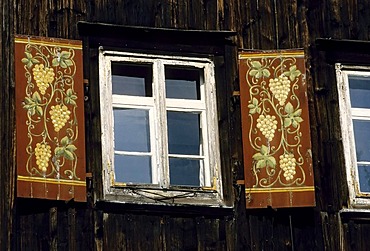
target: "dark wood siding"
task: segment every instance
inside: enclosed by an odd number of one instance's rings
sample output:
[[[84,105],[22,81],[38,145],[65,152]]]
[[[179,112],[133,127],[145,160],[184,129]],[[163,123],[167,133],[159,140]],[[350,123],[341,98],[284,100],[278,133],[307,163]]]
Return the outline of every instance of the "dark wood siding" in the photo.
[[[357,0],[325,0],[321,1],[295,0],[280,1],[276,0],[247,1],[243,0],[112,0],[61,0],[9,0],[0,2],[0,17],[1,44],[0,57],[1,72],[0,153],[1,157],[0,180],[0,250],[100,250],[293,250],[365,250],[369,245],[368,231],[370,225],[366,215],[355,219],[350,216],[344,219],[338,212],[347,202],[347,197],[338,112],[338,104],[333,65],[326,61],[324,53],[317,50],[315,44],[316,38],[355,39],[370,40],[370,2]],[[222,101],[224,108],[220,111],[221,143],[228,145],[228,161],[222,163],[227,169],[228,179],[234,183],[229,185],[229,199],[234,200],[234,209],[226,214],[205,209],[195,214],[180,212],[127,209],[112,212],[97,208],[89,192],[88,204],[20,199],[15,199],[15,153],[14,146],[15,134],[13,34],[34,35],[72,39],[80,39],[76,25],[78,21],[85,21],[167,28],[232,30],[238,33],[236,40],[237,47],[245,49],[279,49],[304,48],[306,56],[307,78],[317,205],[313,208],[281,210],[245,210],[244,188],[235,181],[243,179],[240,109],[238,97],[233,91],[239,91],[238,73],[236,57],[231,57],[224,62],[226,70]],[[86,101],[86,134],[91,135],[90,128],[99,125],[96,115],[97,105]],[[101,149],[98,143],[87,140],[94,150],[86,157],[91,166],[87,166],[87,172],[91,171],[95,161],[100,161],[93,155]],[[90,57],[94,54],[85,55],[85,74],[89,74]],[[227,49],[229,53],[236,56],[236,47]],[[94,193],[100,190],[99,184],[94,184]]]

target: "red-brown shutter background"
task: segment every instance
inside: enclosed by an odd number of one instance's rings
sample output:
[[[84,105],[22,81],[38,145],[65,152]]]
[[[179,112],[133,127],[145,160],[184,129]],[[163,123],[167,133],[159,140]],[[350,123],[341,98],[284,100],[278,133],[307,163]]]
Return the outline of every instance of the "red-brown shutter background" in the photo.
[[[240,85],[243,143],[245,178],[246,208],[264,208],[270,206],[274,208],[287,207],[297,207],[314,206],[315,202],[310,135],[310,129],[308,109],[307,90],[305,79],[306,72],[304,54],[302,50],[287,50],[283,51],[260,51],[240,52],[239,57]],[[262,133],[264,126],[271,129],[266,136]],[[288,82],[288,89],[283,90],[282,81]],[[277,79],[278,84],[270,83],[272,79]]]
[[[78,41],[50,38],[15,36],[16,119],[17,193],[19,197],[52,199],[57,200],[65,200],[86,201],[84,123],[84,99],[82,53],[82,43]],[[36,156],[41,154],[39,149],[43,147],[50,150],[45,154],[49,157],[36,161]],[[65,122],[56,127],[54,125],[58,119],[58,110],[64,113]],[[40,85],[41,81],[47,88],[45,89]],[[52,109],[55,116],[52,120]],[[37,85],[37,76],[39,80]]]

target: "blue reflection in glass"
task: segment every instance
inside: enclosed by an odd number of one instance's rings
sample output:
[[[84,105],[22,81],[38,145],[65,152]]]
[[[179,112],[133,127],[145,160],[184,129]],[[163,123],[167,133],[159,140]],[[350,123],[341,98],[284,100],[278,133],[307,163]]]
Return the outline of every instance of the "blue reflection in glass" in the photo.
[[[112,65],[112,93],[114,94],[135,96],[139,96],[152,97],[152,66],[143,64],[130,64],[118,63],[114,62]]]
[[[112,93],[115,94],[127,95],[136,96],[145,96],[145,80],[141,78],[123,76],[113,75],[112,78],[112,84],[113,82],[112,89]]]
[[[127,151],[150,152],[150,140],[149,117],[149,110],[131,109],[121,109],[113,108],[114,118],[114,128],[115,150]]]
[[[349,75],[350,98],[351,102],[351,106],[357,108],[370,108],[370,76],[364,77],[366,76],[359,76]]]
[[[355,140],[356,150],[357,161],[370,161],[370,121],[362,120],[355,120],[354,118],[353,123]]]
[[[168,131],[169,153],[172,154],[181,154],[200,155],[200,115],[194,113],[176,112],[168,111],[167,114]]]
[[[186,99],[190,99],[199,100],[200,98],[200,69],[195,69],[175,68],[166,66],[165,75],[166,81],[165,79],[166,91],[166,98]]]
[[[200,170],[200,160],[195,160],[180,158],[169,158],[170,178],[170,184],[172,185],[191,186],[200,186],[199,174]]]
[[[151,156],[128,156],[115,154],[115,178],[116,182],[133,183],[151,183],[152,181],[151,176],[152,178],[151,167]]]

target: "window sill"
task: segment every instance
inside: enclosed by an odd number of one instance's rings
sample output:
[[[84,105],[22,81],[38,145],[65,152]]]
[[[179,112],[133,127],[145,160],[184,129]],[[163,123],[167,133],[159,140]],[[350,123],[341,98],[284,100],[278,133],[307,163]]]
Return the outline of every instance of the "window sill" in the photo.
[[[108,202],[126,204],[154,205],[167,206],[191,206],[222,207],[226,207],[220,195],[217,191],[209,190],[191,189],[191,188],[179,190],[177,189],[165,189],[141,187],[122,187],[120,188],[112,187],[105,194],[103,200]]]
[[[139,213],[162,214],[172,215],[191,216],[203,216],[212,217],[229,216],[233,215],[233,207],[226,206],[221,204],[207,204],[177,203],[157,202],[141,201],[137,201],[132,198],[124,202],[121,197],[119,200],[109,200],[111,199],[100,200],[96,202],[96,209],[102,210],[106,213],[123,213],[121,212],[130,213]]]
[[[350,220],[361,221],[370,221],[370,206],[369,204],[367,209],[361,208],[345,208],[340,210],[339,213],[341,217],[342,220],[346,221]]]

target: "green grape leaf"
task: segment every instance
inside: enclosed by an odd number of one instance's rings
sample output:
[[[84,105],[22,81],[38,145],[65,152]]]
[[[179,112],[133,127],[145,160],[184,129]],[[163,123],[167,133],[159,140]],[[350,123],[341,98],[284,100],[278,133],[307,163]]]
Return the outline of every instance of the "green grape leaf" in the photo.
[[[255,106],[258,106],[258,100],[255,98],[254,99],[253,97],[252,102]]]
[[[250,63],[252,67],[253,68],[249,71],[249,75],[256,78],[259,78],[263,76],[265,77],[269,77],[270,75],[270,71],[262,66],[262,64],[258,61],[251,61]]]
[[[274,157],[270,155],[269,154],[269,150],[267,146],[263,145],[262,145],[259,153],[255,153],[252,157],[253,159],[257,161],[256,166],[257,169],[264,168],[264,167],[269,166],[273,168],[275,168],[276,164],[276,161]]]
[[[268,69],[264,69],[262,70],[263,76],[268,77],[270,76],[270,71]]]
[[[78,149],[77,148],[77,147],[72,144],[66,146],[66,150],[71,151],[69,152],[73,152]]]
[[[302,110],[303,109],[297,109],[293,114],[293,116],[297,117],[295,116],[301,116]]]
[[[40,95],[37,91],[33,93],[32,98],[36,104],[41,102],[41,96]]]
[[[68,67],[64,60],[62,60],[60,59],[59,63],[60,67],[65,68],[67,68]]]
[[[249,111],[249,114],[255,114],[257,112],[257,108],[255,106],[253,109],[252,107]]]
[[[63,147],[56,147],[54,151],[55,155],[59,156],[63,155],[64,149]]]
[[[294,109],[292,104],[289,102],[288,102],[285,107],[285,111],[288,115],[289,114],[293,113]]]
[[[62,51],[58,56],[53,58],[52,63],[53,66],[59,66],[63,68],[66,68],[73,65],[73,61],[70,59],[71,53],[67,51]]]
[[[61,143],[64,147],[65,146],[69,143],[69,139],[68,136],[66,136],[61,139]]]
[[[73,90],[71,88],[66,91],[67,96],[69,96],[73,95]]]
[[[35,106],[36,112],[38,115],[42,116],[43,114],[43,109],[39,106]]]
[[[255,160],[260,160],[264,159],[264,156],[260,153],[256,153],[251,157]]]
[[[66,96],[64,99],[64,101],[67,105],[68,104],[75,106],[76,106],[76,101],[75,103],[74,99],[78,98],[74,95],[70,96]],[[74,98],[75,97],[77,98]]]
[[[59,63],[58,58],[53,58],[52,62],[52,66],[54,67],[59,66]]]
[[[266,159],[266,165],[271,167],[274,168],[276,167],[276,162],[275,157],[274,159],[271,155],[270,157]]]
[[[301,117],[294,117],[294,120],[298,123],[300,123],[304,121]]]
[[[31,59],[30,61],[28,58],[22,58],[21,62],[25,64],[26,64],[26,65],[29,69],[32,65]]]
[[[76,94],[75,96],[72,89],[68,89],[66,92],[66,98],[65,96],[64,100],[66,104],[72,104],[70,105],[76,106],[76,102],[75,101],[77,98]]]
[[[25,101],[23,107],[24,108],[28,110],[31,116],[35,115],[36,113],[41,116],[43,115],[43,111],[42,107],[39,106],[40,101],[41,103],[41,98],[38,92],[34,92],[32,96],[32,98],[26,97],[25,96]]]
[[[291,118],[284,118],[284,127],[289,127],[290,126],[292,122]]]
[[[26,58],[22,58],[21,61],[22,63],[26,64],[27,68],[33,67],[32,66],[33,64],[38,63],[39,63],[39,60],[35,59],[31,53],[27,52],[25,52]]]
[[[262,67],[262,64],[258,61],[252,61],[250,62],[252,66],[252,67],[258,69]]]
[[[33,64],[40,63],[40,61],[38,59],[32,58],[31,61]]]
[[[67,59],[65,60],[64,61],[67,66],[72,66],[73,65],[73,61],[69,59]]]
[[[35,102],[30,98],[29,97],[25,97],[25,104],[31,106],[32,104],[33,106]]]
[[[297,69],[297,66],[296,65],[292,65],[289,69],[289,71],[284,72],[284,75],[289,77],[292,82],[296,77],[297,77],[301,75],[301,71]]]
[[[254,75],[255,77],[258,72],[258,70],[252,69],[251,71],[250,69],[249,75],[253,77]]]
[[[35,106],[32,107],[27,110],[29,111],[31,116],[35,115],[36,112],[35,107]]]
[[[261,160],[256,163],[256,168],[259,169],[266,167],[266,163],[267,164],[265,160]]]
[[[268,154],[268,147],[264,145],[261,146],[261,150],[260,150],[262,155],[264,155]]]
[[[73,160],[74,158],[74,156],[72,152],[66,149],[65,148],[63,156],[67,159],[69,160]]]
[[[66,51],[62,51],[60,54],[60,58],[62,59],[66,59],[70,58],[71,54],[70,52]]]
[[[261,109],[262,108],[258,107],[258,100],[255,98],[253,98],[252,101],[253,102],[249,104],[248,107],[250,109],[249,113],[251,114],[255,114],[257,111],[259,114]]]

